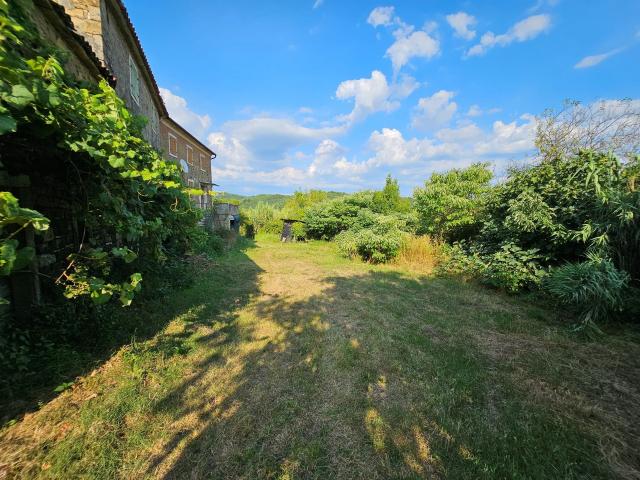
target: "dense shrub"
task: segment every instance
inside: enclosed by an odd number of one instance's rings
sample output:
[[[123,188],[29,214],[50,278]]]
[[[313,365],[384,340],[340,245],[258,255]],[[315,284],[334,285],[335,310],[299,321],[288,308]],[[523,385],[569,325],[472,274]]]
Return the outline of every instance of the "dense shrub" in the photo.
[[[274,206],[264,203],[259,203],[256,207],[242,210],[241,215],[243,228],[245,235],[248,227],[255,233],[264,233],[279,234],[282,230],[282,218],[281,211]]]
[[[476,279],[482,283],[510,293],[516,293],[523,290],[538,287],[546,272],[539,263],[540,257],[536,249],[524,250],[516,245],[509,243],[500,247],[497,251],[489,253],[483,253],[474,248],[457,244],[448,250],[446,258],[438,268],[438,274],[457,276],[469,279]]]
[[[625,294],[629,286],[630,278],[627,273],[616,268],[612,261],[590,254],[587,261],[576,263],[569,263],[554,269],[544,283],[544,289],[561,302],[573,306],[579,311],[581,319],[581,327],[592,327],[598,322],[605,320],[614,313],[621,311],[624,305]]]
[[[510,171],[506,181],[495,187],[487,198],[484,227],[475,241],[487,249],[497,250],[504,243],[515,243],[523,249],[538,249],[541,255],[551,264],[569,260],[578,260],[584,256],[588,247],[588,237],[581,234],[585,226],[591,224],[597,216],[602,203],[598,192],[607,194],[624,189],[623,174],[625,168],[616,158],[609,155],[583,151],[572,157],[546,160],[535,165]]]
[[[345,256],[353,257],[358,256],[364,260],[374,263],[385,263],[395,258],[398,254],[402,243],[403,233],[397,229],[382,232],[378,229],[372,228],[364,228],[359,230],[349,230],[341,232],[335,239],[339,249]]]
[[[224,252],[226,243],[222,236],[216,232],[212,232],[201,228],[195,228],[191,238],[191,248],[194,253],[203,254],[212,257],[218,256]]]
[[[305,211],[304,218],[307,235],[311,238],[327,240],[331,240],[339,233],[349,228],[362,207],[358,204],[355,196],[351,196],[343,199],[338,199],[314,205],[310,207]]]
[[[454,169],[444,173],[433,173],[423,188],[417,188],[414,192],[414,204],[419,217],[419,231],[451,241],[456,241],[468,238],[479,231],[486,194],[490,191],[490,182],[493,176],[488,164],[475,164],[465,169]]]

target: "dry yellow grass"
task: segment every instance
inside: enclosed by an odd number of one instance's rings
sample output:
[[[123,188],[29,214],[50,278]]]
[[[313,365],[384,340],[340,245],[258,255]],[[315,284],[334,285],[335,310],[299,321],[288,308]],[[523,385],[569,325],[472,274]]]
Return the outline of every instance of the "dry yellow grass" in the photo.
[[[428,236],[415,236],[406,236],[402,243],[400,251],[394,262],[396,265],[401,266],[417,271],[428,273],[432,272],[434,269],[444,258],[443,245],[441,241],[432,238]]]

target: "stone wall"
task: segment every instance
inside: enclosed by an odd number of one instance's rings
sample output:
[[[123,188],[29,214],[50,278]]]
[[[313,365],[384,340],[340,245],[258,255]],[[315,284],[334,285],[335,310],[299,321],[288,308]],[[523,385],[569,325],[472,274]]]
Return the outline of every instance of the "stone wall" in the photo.
[[[159,113],[154,100],[156,93],[147,78],[146,67],[137,51],[136,43],[131,34],[121,11],[113,0],[53,0],[65,8],[66,13],[72,18],[76,31],[82,35],[89,43],[99,59],[107,66],[116,79],[116,92],[125,102],[129,110],[136,115],[144,116],[148,121],[143,131],[143,137],[157,149],[161,148],[160,138]],[[129,57],[132,58],[138,70],[140,79],[139,102],[134,101],[131,93]]]
[[[218,203],[213,205],[211,217],[213,230],[233,230],[238,231],[239,227],[240,219],[239,206],[227,203]],[[234,220],[230,222],[232,216]]]
[[[194,161],[192,165],[188,165],[188,172],[182,172],[183,181],[188,185],[190,180],[195,188],[202,188],[206,191],[210,190],[210,185],[207,185],[212,182],[211,165],[211,153],[204,149],[199,142],[195,142],[188,136],[183,133],[180,129],[173,126],[173,121],[162,119],[160,123],[160,127],[161,147],[166,159],[180,164],[180,160],[187,160],[186,149],[188,145],[193,148]],[[171,155],[169,151],[169,134],[173,135],[176,139],[177,143],[177,152],[175,156]],[[210,207],[211,198],[205,194],[205,208]],[[201,199],[193,196],[192,201],[201,207]]]
[[[30,17],[38,29],[41,36],[62,50],[69,53],[68,57],[64,65],[65,71],[78,79],[86,81],[99,81],[95,69],[85,62],[74,53],[78,47],[69,43],[76,41],[65,30],[66,26],[61,21],[57,21],[53,18],[54,12],[50,11],[48,15],[40,9],[36,8],[31,11]]]
[[[104,6],[102,0],[54,0],[64,7],[66,12],[73,20],[76,30],[83,35],[94,51],[99,59],[104,61],[104,55],[102,35],[102,19]]]
[[[126,32],[123,28],[119,19],[121,14],[115,8],[108,0],[103,7],[105,14],[103,22],[103,43],[106,65],[117,78],[116,91],[133,114],[144,116],[148,121],[143,133],[146,139],[157,149],[161,149],[161,145],[159,133],[160,127],[159,113],[153,99],[154,92],[145,80],[145,66],[139,61]],[[134,100],[131,93],[129,58],[132,57],[138,69],[140,78],[139,103]]]

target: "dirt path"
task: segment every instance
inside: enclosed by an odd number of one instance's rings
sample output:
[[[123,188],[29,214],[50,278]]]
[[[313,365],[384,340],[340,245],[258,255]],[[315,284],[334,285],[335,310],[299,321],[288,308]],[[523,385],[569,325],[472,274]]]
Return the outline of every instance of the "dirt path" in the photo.
[[[638,431],[633,420],[639,414],[639,352],[637,332],[612,335],[598,345],[575,341],[550,311],[480,288],[414,274],[391,267],[373,267],[339,258],[328,243],[288,245],[262,240],[256,248],[235,252],[203,272],[197,285],[173,300],[185,305],[183,312],[152,340],[124,348],[99,370],[77,382],[75,387],[14,426],[4,429],[0,437],[0,477],[43,478],[367,478],[632,478],[638,471]]]

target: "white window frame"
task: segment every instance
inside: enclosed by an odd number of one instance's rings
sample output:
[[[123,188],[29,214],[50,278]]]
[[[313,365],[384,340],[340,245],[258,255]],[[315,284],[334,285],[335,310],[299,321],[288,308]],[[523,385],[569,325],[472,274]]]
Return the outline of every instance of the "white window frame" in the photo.
[[[137,105],[140,105],[140,72],[131,55],[129,55],[130,79],[130,94],[132,98]],[[138,96],[134,95],[134,90],[133,86],[134,82],[132,73],[135,69],[136,74],[137,86],[137,95]]]
[[[186,146],[185,153],[186,160],[189,165],[193,166],[194,164],[194,158],[193,151],[193,147],[187,144]],[[189,160],[189,151],[191,151],[191,163]]]
[[[170,132],[168,132],[168,152],[169,156],[176,158],[178,157],[178,140],[176,135],[174,135]],[[175,139],[176,150],[175,148],[175,153],[171,153],[171,139]]]

